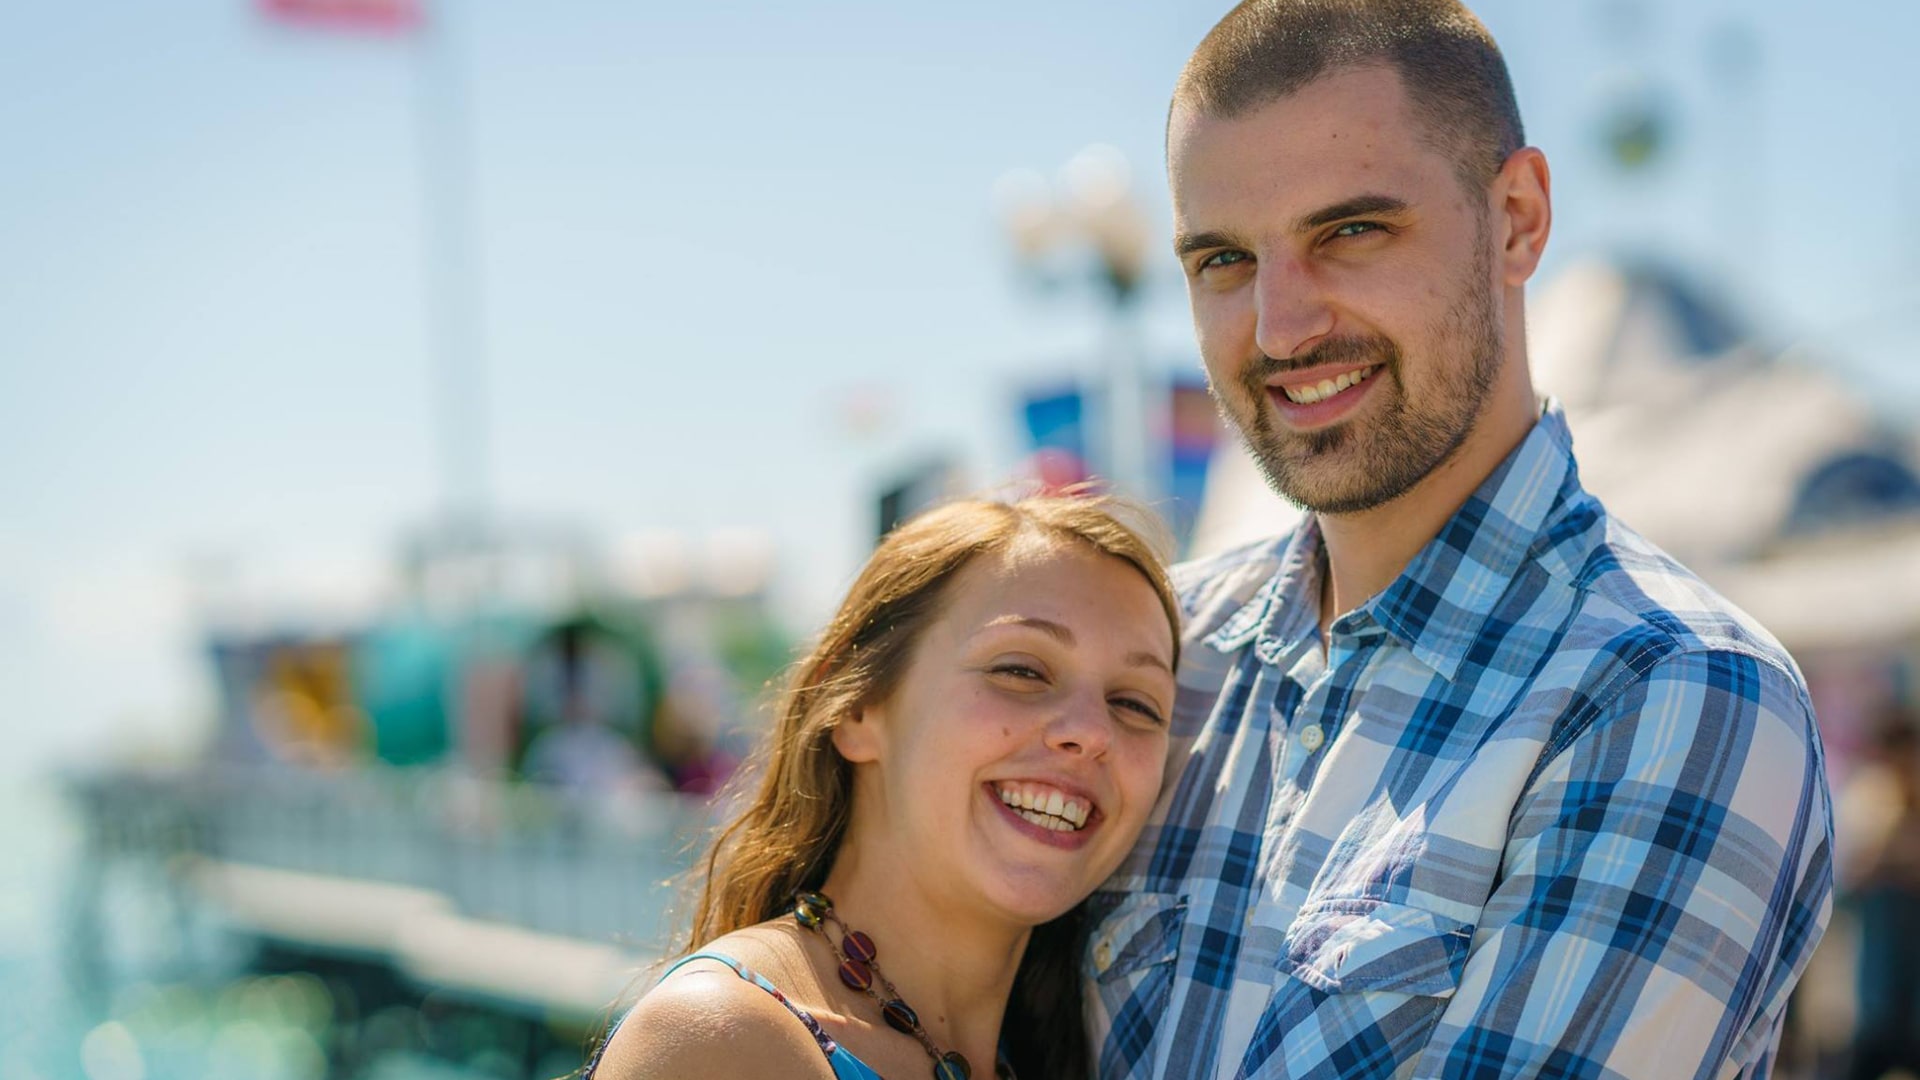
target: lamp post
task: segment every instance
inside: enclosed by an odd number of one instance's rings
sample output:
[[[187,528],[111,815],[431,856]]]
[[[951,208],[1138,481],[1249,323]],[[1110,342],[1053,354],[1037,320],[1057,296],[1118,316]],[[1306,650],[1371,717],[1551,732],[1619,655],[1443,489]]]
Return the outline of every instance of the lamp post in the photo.
[[[1123,155],[1111,146],[1095,145],[1083,149],[1065,164],[1053,182],[1030,170],[1010,171],[996,185],[995,194],[1004,227],[1024,270],[1039,284],[1049,285],[1090,265],[1094,282],[1107,303],[1106,378],[1092,444],[1102,448],[1106,475],[1113,489],[1141,498],[1157,494],[1149,476],[1150,445],[1159,435],[1147,419],[1151,415],[1137,317],[1150,226],[1132,194],[1129,168]]]

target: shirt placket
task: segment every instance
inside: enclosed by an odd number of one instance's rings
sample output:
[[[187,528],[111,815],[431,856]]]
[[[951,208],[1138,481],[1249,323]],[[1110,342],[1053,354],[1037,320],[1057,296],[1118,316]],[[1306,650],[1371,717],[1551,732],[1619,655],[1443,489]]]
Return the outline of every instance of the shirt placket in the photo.
[[[1275,777],[1274,794],[1269,806],[1258,881],[1263,885],[1249,908],[1248,939],[1259,943],[1263,962],[1277,962],[1281,941],[1319,868],[1291,865],[1296,845],[1293,828],[1312,792],[1319,766],[1343,728],[1342,720],[1358,701],[1353,691],[1384,636],[1378,625],[1363,617],[1338,622],[1323,661],[1317,640],[1295,662],[1290,673],[1303,688],[1292,711],[1280,709],[1276,700],[1268,735]]]
[[[1269,760],[1270,781],[1256,871],[1247,884],[1245,912],[1219,1052],[1215,1060],[1215,1080],[1231,1076],[1239,1061],[1239,1047],[1244,1045],[1269,997],[1267,975],[1276,969],[1286,923],[1278,920],[1264,884],[1297,806],[1298,794],[1285,772],[1290,763],[1288,717],[1299,708],[1288,709],[1288,701],[1298,701],[1302,692],[1298,676],[1303,674],[1295,660],[1317,665],[1318,657],[1302,657],[1294,650],[1275,651],[1249,656],[1245,662],[1260,665],[1247,709],[1249,727],[1257,727]]]
[[[1277,961],[1281,938],[1292,916],[1281,890],[1280,871],[1290,857],[1290,829],[1305,794],[1297,779],[1307,754],[1296,729],[1301,717],[1315,715],[1326,699],[1328,676],[1315,641],[1290,649],[1290,656],[1275,658],[1285,665],[1266,668],[1273,687],[1263,696],[1268,710],[1266,740],[1273,778],[1272,791],[1264,819],[1259,869],[1255,877],[1256,889],[1248,908],[1243,964],[1265,968]]]

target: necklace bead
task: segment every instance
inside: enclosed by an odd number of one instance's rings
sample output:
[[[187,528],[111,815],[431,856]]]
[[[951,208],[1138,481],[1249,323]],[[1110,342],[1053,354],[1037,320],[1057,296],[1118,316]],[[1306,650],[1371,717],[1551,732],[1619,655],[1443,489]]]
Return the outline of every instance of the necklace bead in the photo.
[[[871,963],[876,959],[877,950],[871,939],[863,932],[855,930],[847,933],[841,943],[841,947],[846,956],[865,963]]]
[[[971,1080],[971,1066],[966,1057],[957,1051],[942,1052],[922,1026],[916,1013],[901,997],[876,963],[877,949],[869,936],[846,926],[834,912],[831,899],[819,892],[802,891],[795,894],[794,918],[802,927],[820,933],[839,957],[838,976],[849,988],[866,994],[880,1003],[883,1017],[889,1026],[916,1039],[931,1058],[933,1080]],[[996,1075],[1006,1080],[1012,1079],[1011,1067],[1003,1059],[997,1063]],[[824,926],[830,922],[839,930],[840,938],[837,944]],[[885,990],[885,996],[873,988],[877,980]]]
[[[883,1015],[889,1026],[902,1033],[911,1035],[919,1026],[919,1020],[914,1010],[901,999],[893,998],[884,1003],[882,1007]]]
[[[869,966],[860,960],[848,957],[839,964],[839,976],[842,982],[850,988],[862,992],[870,990],[873,984],[873,973]]]
[[[812,892],[797,893],[794,914],[797,922],[809,929],[818,929],[826,915],[831,909],[831,901],[821,894]]]

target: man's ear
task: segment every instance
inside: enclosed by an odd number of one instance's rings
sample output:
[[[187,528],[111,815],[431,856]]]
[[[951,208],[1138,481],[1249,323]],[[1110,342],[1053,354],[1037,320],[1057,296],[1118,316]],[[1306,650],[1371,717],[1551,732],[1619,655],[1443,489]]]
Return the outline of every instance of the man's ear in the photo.
[[[864,763],[878,760],[882,737],[882,706],[870,705],[857,708],[840,720],[831,731],[832,743],[842,758],[851,763]]]
[[[1508,158],[1502,167],[1491,192],[1499,246],[1500,278],[1509,287],[1520,287],[1530,279],[1544,254],[1551,228],[1551,176],[1545,156],[1537,147],[1523,147]]]

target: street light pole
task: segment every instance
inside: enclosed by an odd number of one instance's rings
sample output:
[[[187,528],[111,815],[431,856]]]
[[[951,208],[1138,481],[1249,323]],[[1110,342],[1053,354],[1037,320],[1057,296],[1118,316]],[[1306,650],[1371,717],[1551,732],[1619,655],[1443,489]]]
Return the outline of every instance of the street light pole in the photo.
[[[1092,250],[1100,290],[1108,305],[1105,378],[1094,445],[1100,446],[1110,487],[1141,499],[1159,494],[1150,474],[1157,437],[1138,320],[1138,300],[1144,274],[1148,226],[1131,193],[1129,171],[1124,157],[1114,148],[1095,144],[1075,155],[1063,168],[1055,184],[1025,169],[1002,177],[996,192],[1007,231],[1022,262],[1036,272],[1054,251],[1069,247]]]

